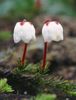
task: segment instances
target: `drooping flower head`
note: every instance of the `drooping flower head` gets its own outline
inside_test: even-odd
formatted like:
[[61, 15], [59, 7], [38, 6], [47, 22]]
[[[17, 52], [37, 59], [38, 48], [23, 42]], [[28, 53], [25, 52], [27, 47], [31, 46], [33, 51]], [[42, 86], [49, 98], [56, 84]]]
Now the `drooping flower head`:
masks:
[[45, 42], [58, 41], [63, 40], [63, 28], [61, 24], [59, 22], [55, 21], [50, 21], [49, 20], [45, 21], [45, 22], [42, 29], [42, 34]]
[[17, 43], [21, 41], [23, 41], [25, 43], [24, 47], [23, 56], [22, 54], [21, 64], [23, 65], [25, 60], [27, 47], [28, 43], [31, 42], [31, 41], [36, 39], [35, 33], [35, 29], [32, 23], [29, 22], [25, 20], [24, 20], [20, 22], [17, 22], [14, 29], [13, 39], [14, 37], [14, 42]]
[[20, 22], [17, 22], [15, 26], [14, 31], [13, 38], [14, 36], [14, 42], [17, 43], [21, 41], [25, 42], [23, 43], [28, 43], [32, 40], [35, 40], [36, 39], [35, 34], [35, 29], [32, 23], [29, 22], [25, 20], [24, 20]]
[[46, 64], [46, 59], [47, 47], [48, 49], [47, 45], [49, 42], [54, 41], [59, 42], [57, 41], [63, 40], [63, 29], [62, 25], [58, 22], [56, 21], [46, 20], [44, 24], [42, 29], [42, 33], [44, 40], [44, 48], [43, 61], [42, 69], [44, 69]]

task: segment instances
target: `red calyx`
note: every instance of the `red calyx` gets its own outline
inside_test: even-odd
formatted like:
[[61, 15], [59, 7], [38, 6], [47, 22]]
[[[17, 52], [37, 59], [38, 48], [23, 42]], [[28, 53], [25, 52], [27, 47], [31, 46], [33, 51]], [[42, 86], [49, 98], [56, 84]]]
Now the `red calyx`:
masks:
[[47, 20], [44, 22], [48, 27], [48, 25], [51, 20]]
[[20, 24], [21, 26], [25, 24], [24, 23], [27, 21], [25, 19], [21, 21]]

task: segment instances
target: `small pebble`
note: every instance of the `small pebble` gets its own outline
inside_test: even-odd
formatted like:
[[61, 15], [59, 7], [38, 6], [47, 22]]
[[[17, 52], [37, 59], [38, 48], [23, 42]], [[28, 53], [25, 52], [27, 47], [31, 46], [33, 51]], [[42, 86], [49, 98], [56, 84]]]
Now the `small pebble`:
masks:
[[71, 100], [68, 98], [66, 98], [66, 100]]
[[24, 94], [27, 95], [27, 91], [25, 91]]

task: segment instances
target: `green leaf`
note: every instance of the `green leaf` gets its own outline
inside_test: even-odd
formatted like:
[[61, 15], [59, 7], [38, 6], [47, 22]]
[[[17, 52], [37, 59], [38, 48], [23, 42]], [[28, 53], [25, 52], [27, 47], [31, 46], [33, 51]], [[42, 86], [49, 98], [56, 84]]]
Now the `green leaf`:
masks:
[[12, 88], [9, 84], [8, 86], [7, 79], [5, 77], [4, 79], [0, 79], [0, 93], [9, 92], [13, 92]]
[[[35, 99], [36, 100], [55, 100], [56, 99], [56, 95], [54, 94], [40, 94], [36, 96]], [[32, 98], [32, 100], [33, 100], [33, 99]]]

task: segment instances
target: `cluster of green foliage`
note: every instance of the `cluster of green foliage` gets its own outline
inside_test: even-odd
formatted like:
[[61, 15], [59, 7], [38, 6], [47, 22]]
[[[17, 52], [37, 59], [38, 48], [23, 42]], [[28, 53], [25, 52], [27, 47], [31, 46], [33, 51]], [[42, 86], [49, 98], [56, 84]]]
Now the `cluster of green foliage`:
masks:
[[23, 74], [27, 73], [25, 74], [29, 73], [32, 74], [30, 73], [34, 74], [38, 72], [39, 72], [39, 66], [36, 64], [30, 64], [26, 61], [27, 62], [23, 65], [22, 66], [20, 59], [18, 62], [18, 66], [17, 64], [18, 67], [14, 69], [14, 71], [13, 72], [17, 74]]
[[[38, 90], [39, 88], [39, 93], [44, 93], [45, 92], [50, 93], [57, 94], [55, 91], [55, 90], [62, 94], [68, 95], [71, 96], [76, 96], [76, 84], [75, 84], [68, 80], [64, 80], [56, 79], [56, 76], [52, 76], [53, 75], [49, 74], [47, 69], [49, 68], [47, 68], [43, 71], [40, 70], [39, 64], [34, 64], [36, 65], [32, 64], [28, 64], [28, 61], [23, 67], [22, 65], [17, 67], [13, 72], [13, 73], [21, 75], [23, 74], [27, 74], [31, 75], [29, 74], [35, 75], [33, 77], [34, 81], [37, 81], [35, 82], [39, 84]], [[13, 92], [13, 91], [10, 85], [7, 84], [7, 79], [1, 79], [0, 82], [0, 93], [9, 92]], [[42, 99], [41, 98], [42, 98], [45, 96], [42, 95], [38, 95], [35, 100], [39, 98], [40, 98], [39, 100], [44, 100]], [[46, 97], [46, 98], [51, 98], [51, 96], [49, 95], [47, 96]], [[51, 99], [49, 100], [54, 100], [55, 99]], [[55, 79], [53, 78], [55, 77]], [[48, 100], [50, 99], [46, 99]]]
[[22, 66], [20, 59], [18, 61], [18, 66], [17, 64], [18, 68], [17, 66], [13, 71], [14, 73], [19, 74], [26, 74], [24, 73], [28, 74], [29, 74], [29, 73], [34, 75], [40, 73], [38, 74], [42, 73], [43, 74], [48, 72], [48, 67], [47, 67], [49, 63], [46, 64], [46, 68], [43, 72], [41, 69], [41, 67], [39, 63], [36, 64], [30, 63], [30, 65], [28, 61], [25, 61], [27, 62], [23, 65]]
[[[56, 92], [52, 92], [56, 90], [63, 94], [63, 93], [69, 95], [76, 96], [76, 84], [73, 83], [67, 80], [56, 79], [56, 76], [52, 76], [50, 73], [47, 72], [49, 72], [48, 63], [45, 70], [43, 71], [41, 71], [40, 66], [40, 64], [29, 64], [27, 61], [26, 65], [25, 63], [23, 67], [20, 63], [18, 63], [19, 65], [14, 71], [15, 74], [20, 74], [20, 75], [24, 74], [28, 74], [31, 75], [29, 74], [33, 75], [34, 80], [38, 83], [39, 83], [40, 89], [39, 93], [40, 91], [41, 93], [45, 92], [45, 89], [47, 89], [47, 92], [52, 93], [56, 94], [54, 93]], [[53, 78], [55, 77], [55, 79]]]
[[[76, 96], [76, 84], [73, 83], [68, 80], [64, 80], [56, 79], [57, 78], [53, 79], [55, 77], [57, 76], [52, 76], [50, 75], [51, 78], [48, 78], [49, 75], [43, 74], [45, 75], [38, 74], [35, 76], [36, 80], [37, 81], [38, 81], [41, 87], [40, 86], [42, 94], [44, 92], [45, 92], [57, 94], [59, 94], [64, 95], [62, 94], [72, 96]], [[53, 77], [53, 78], [52, 78], [52, 77]]]
[[76, 84], [74, 84], [68, 81], [62, 81], [64, 82], [60, 82], [55, 86], [57, 87], [63, 91], [67, 94], [71, 95], [72, 96], [76, 96]]
[[51, 88], [53, 88], [60, 91], [62, 93], [72, 96], [76, 96], [76, 84], [69, 82], [71, 81], [65, 80], [49, 80], [45, 83]]
[[12, 34], [8, 31], [0, 31], [0, 41], [6, 40], [5, 41], [10, 39], [12, 36]]
[[12, 88], [9, 84], [8, 86], [7, 79], [5, 77], [4, 79], [0, 79], [0, 93], [4, 93], [13, 92]]
[[54, 94], [38, 94], [37, 96], [31, 99], [32, 100], [56, 100], [56, 95]]

